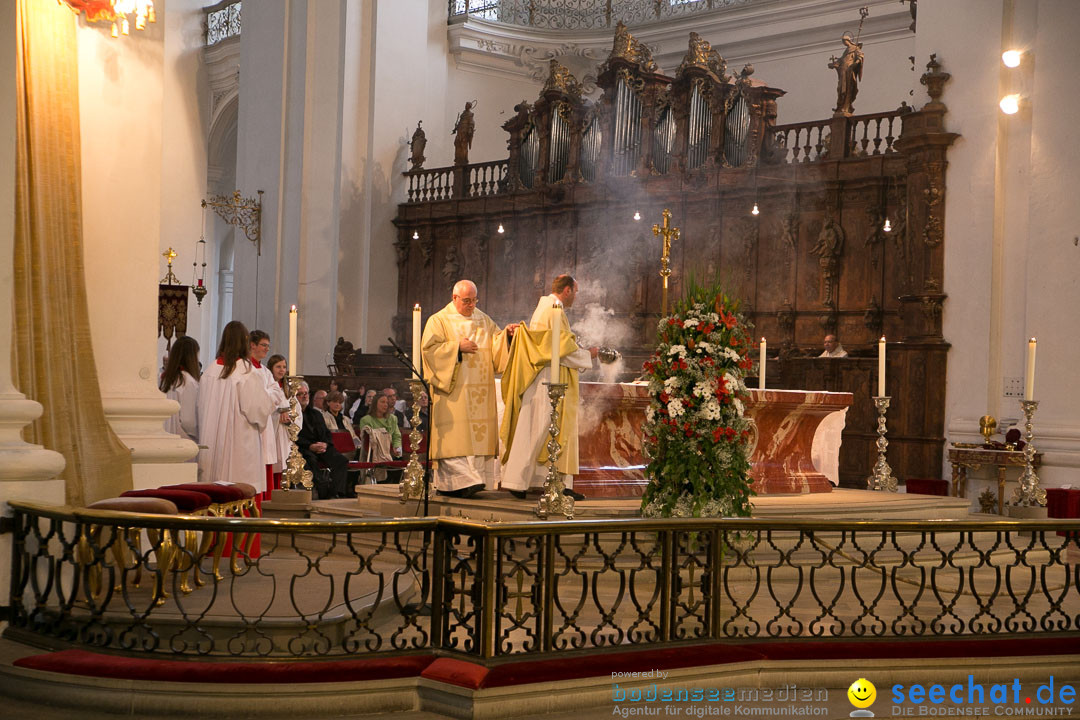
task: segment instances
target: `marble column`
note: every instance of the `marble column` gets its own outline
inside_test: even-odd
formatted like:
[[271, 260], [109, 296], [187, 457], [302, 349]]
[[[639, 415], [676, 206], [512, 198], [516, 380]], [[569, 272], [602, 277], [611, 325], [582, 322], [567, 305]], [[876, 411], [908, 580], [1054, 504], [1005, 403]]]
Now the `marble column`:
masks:
[[117, 42], [102, 25], [81, 26], [78, 33], [83, 215], [86, 281], [95, 358], [106, 418], [122, 442], [132, 450], [133, 479], [136, 489], [196, 480], [196, 465], [184, 462], [198, 453], [195, 443], [164, 431], [162, 422], [179, 408], [156, 388], [161, 360], [157, 351], [157, 286], [165, 271], [158, 245], [161, 228], [162, 206], [163, 143], [164, 23], [156, 23]]
[[[14, 288], [13, 272], [15, 177], [13, 172], [0, 173], [0, 307], [5, 308], [0, 314], [0, 510], [4, 516], [10, 516], [9, 501], [18, 500], [63, 505], [65, 492], [63, 481], [55, 477], [64, 469], [65, 460], [60, 454], [23, 440], [21, 430], [42, 414], [42, 406], [18, 391], [13, 384], [11, 361], [13, 325], [12, 307]], [[10, 169], [16, 165], [16, 105], [16, 0], [0, 0], [0, 90], [0, 167]], [[5, 595], [0, 605], [6, 605], [6, 593], [10, 580], [11, 533], [2, 533], [0, 537], [0, 589]]]

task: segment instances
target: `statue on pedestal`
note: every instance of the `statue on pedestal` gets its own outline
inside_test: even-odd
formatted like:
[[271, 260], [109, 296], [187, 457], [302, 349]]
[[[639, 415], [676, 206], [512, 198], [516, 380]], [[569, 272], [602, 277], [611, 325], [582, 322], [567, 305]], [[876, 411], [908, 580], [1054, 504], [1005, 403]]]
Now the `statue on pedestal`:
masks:
[[841, 39], [846, 47], [840, 58], [831, 57], [828, 67], [836, 70], [838, 76], [837, 97], [837, 104], [834, 110], [834, 116], [849, 116], [853, 114], [853, 104], [858, 91], [858, 83], [861, 79], [864, 59], [862, 45], [849, 33], [845, 32]]
[[468, 165], [468, 154], [472, 141], [475, 129], [474, 117], [472, 112], [473, 102], [466, 102], [464, 110], [459, 114], [452, 132], [455, 136], [454, 144], [455, 148], [455, 154], [454, 165]]
[[418, 125], [411, 138], [409, 145], [411, 151], [410, 162], [411, 166], [410, 171], [421, 170], [425, 160], [424, 151], [426, 147], [426, 135], [421, 126], [422, 121], [418, 121]]

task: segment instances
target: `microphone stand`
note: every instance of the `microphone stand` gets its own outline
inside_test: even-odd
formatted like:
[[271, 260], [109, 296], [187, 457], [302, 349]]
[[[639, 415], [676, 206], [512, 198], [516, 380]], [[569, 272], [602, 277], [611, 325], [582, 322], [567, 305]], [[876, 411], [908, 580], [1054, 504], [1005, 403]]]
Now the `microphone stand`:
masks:
[[[387, 339], [395, 350], [394, 356], [410, 373], [409, 383], [418, 383], [431, 399], [431, 392], [429, 384], [425, 381], [419, 371], [404, 351], [391, 337]], [[428, 448], [423, 465], [424, 470], [422, 491], [423, 509], [424, 516], [428, 516], [429, 510], [430, 463], [430, 443], [431, 421], [429, 409], [429, 419], [422, 437], [426, 442]], [[401, 501], [403, 502], [410, 499], [406, 494], [407, 490], [403, 487]], [[418, 407], [418, 399], [417, 394], [414, 390], [414, 407]], [[411, 447], [411, 453], [414, 457], [418, 454], [417, 448]], [[414, 418], [419, 419], [418, 411]]]

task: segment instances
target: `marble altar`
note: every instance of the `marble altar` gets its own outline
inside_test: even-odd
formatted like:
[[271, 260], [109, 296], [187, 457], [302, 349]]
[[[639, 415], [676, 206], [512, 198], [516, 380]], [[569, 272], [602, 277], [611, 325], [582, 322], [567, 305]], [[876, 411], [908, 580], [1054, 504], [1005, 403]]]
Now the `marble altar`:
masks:
[[[853, 394], [838, 392], [754, 389], [746, 411], [758, 428], [751, 452], [753, 487], [758, 494], [829, 493], [838, 482], [839, 450], [847, 409], [852, 404]], [[583, 382], [581, 386], [581, 411], [579, 423], [580, 472], [575, 479], [575, 488], [591, 498], [640, 497], [645, 487], [644, 467], [648, 463], [642, 452], [641, 429], [645, 422], [645, 410], [649, 403], [646, 385], [634, 383], [615, 384]]]

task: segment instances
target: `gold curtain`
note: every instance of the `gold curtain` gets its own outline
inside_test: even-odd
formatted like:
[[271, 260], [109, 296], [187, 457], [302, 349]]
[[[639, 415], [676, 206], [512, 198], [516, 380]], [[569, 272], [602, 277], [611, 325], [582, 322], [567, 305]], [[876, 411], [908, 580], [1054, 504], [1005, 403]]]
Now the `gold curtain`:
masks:
[[14, 273], [15, 287], [13, 367], [18, 389], [44, 406], [44, 415], [25, 430], [26, 440], [61, 453], [65, 458], [66, 502], [79, 506], [132, 489], [131, 452], [118, 440], [105, 419], [92, 347], [84, 273], [81, 215], [81, 184], [76, 17], [68, 7], [53, 0], [17, 0], [17, 144]]

